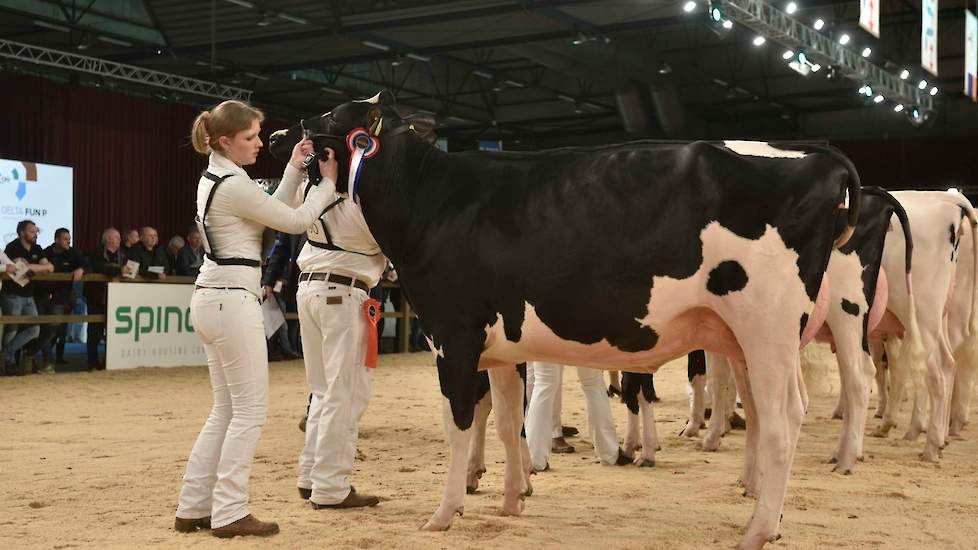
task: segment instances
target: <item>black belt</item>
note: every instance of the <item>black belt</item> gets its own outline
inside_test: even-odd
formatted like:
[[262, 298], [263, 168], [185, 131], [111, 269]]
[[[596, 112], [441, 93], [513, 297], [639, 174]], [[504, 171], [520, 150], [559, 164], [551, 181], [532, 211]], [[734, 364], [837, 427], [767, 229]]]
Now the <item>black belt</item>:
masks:
[[194, 285], [196, 290], [238, 290], [249, 291], [248, 289], [241, 287], [207, 287], [198, 285]]
[[345, 286], [352, 286], [365, 292], [369, 292], [367, 285], [362, 281], [354, 279], [350, 277], [329, 273], [300, 273], [299, 282], [310, 281], [320, 281], [333, 282]]

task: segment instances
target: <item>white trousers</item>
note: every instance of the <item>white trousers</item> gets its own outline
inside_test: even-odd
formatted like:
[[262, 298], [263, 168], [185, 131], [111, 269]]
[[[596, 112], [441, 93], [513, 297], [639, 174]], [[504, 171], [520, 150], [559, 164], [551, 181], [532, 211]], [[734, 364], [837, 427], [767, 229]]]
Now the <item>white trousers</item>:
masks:
[[[535, 362], [531, 364], [533, 369], [533, 389], [528, 409], [525, 427], [532, 465], [537, 470], [542, 470], [548, 462], [553, 437], [557, 437], [562, 433], [559, 418], [559, 406], [562, 383], [563, 366], [554, 364]], [[588, 419], [588, 427], [595, 451], [602, 463], [614, 466], [618, 457], [619, 444], [604, 384], [603, 370], [578, 367], [577, 371], [581, 386], [585, 396]]]
[[343, 501], [351, 491], [350, 476], [353, 470], [358, 438], [358, 422], [368, 406], [371, 387], [371, 369], [365, 368], [366, 338], [368, 325], [363, 310], [368, 293], [355, 288], [322, 281], [309, 281], [298, 284], [297, 301], [307, 382], [312, 395], [305, 434], [305, 444], [299, 458], [298, 487], [312, 490], [312, 501], [319, 504], [337, 504]]
[[254, 455], [267, 414], [268, 392], [268, 362], [261, 309], [257, 297], [245, 290], [215, 290], [196, 290], [191, 301], [191, 320], [205, 350], [213, 393], [213, 407], [193, 447], [188, 461], [176, 514], [179, 518], [194, 519], [210, 516], [212, 529], [224, 526], [248, 516], [248, 485]]

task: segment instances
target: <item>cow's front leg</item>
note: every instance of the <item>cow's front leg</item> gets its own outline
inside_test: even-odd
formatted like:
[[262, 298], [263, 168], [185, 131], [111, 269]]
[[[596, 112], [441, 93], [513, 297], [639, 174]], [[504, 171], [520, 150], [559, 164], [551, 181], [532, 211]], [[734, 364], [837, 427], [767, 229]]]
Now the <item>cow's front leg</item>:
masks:
[[504, 497], [502, 511], [504, 515], [519, 515], [523, 512], [524, 484], [523, 449], [520, 434], [523, 423], [524, 383], [514, 366], [489, 368], [490, 385], [494, 404], [497, 432], [505, 447], [506, 459], [504, 478]]
[[443, 419], [450, 450], [448, 472], [441, 503], [429, 520], [422, 526], [422, 530], [439, 531], [450, 529], [455, 513], [461, 515], [464, 509], [467, 463], [476, 403], [481, 396], [477, 368], [482, 342], [473, 340], [461, 350], [438, 348], [432, 345], [432, 349], [436, 355], [441, 393], [445, 398], [443, 402]]
[[689, 382], [692, 389], [692, 398], [690, 406], [690, 411], [687, 423], [680, 435], [684, 437], [688, 437], [692, 438], [697, 436], [700, 429], [704, 426], [705, 418], [705, 391], [707, 382], [705, 374], [695, 373]]
[[492, 400], [488, 385], [488, 376], [484, 373], [479, 374], [486, 377], [486, 392], [476, 405], [472, 439], [469, 452], [467, 473], [466, 492], [470, 495], [478, 491], [480, 480], [486, 471], [484, 458], [486, 434], [486, 428], [489, 414], [492, 408]]
[[642, 416], [642, 440], [643, 448], [641, 458], [636, 460], [636, 464], [641, 467], [651, 467], [655, 465], [655, 453], [659, 448], [655, 423], [653, 404], [647, 401], [643, 397], [639, 399], [639, 404]]

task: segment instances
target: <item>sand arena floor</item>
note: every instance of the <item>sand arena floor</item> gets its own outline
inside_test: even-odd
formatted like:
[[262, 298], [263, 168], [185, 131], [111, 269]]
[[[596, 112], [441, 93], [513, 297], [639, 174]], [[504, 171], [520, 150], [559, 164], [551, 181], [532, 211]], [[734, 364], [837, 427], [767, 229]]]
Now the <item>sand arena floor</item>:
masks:
[[[383, 500], [378, 508], [352, 511], [314, 511], [296, 495], [294, 474], [303, 436], [296, 427], [307, 403], [301, 362], [272, 364], [269, 418], [257, 454], [251, 485], [252, 510], [259, 518], [279, 521], [282, 533], [270, 539], [221, 541], [204, 532], [180, 535], [172, 530], [175, 502], [187, 455], [211, 403], [205, 368], [146, 369], [0, 379], [0, 549], [29, 548], [527, 548], [731, 548], [738, 539], [754, 505], [734, 484], [741, 467], [744, 433], [725, 436], [719, 453], [699, 452], [696, 441], [677, 438], [686, 411], [685, 362], [665, 366], [655, 382], [662, 401], [656, 412], [662, 448], [655, 469], [599, 466], [588, 441], [572, 437], [578, 453], [551, 457], [552, 470], [534, 477], [535, 491], [522, 518], [500, 517], [503, 451], [491, 425], [486, 474], [479, 493], [466, 498], [465, 513], [446, 534], [417, 531], [439, 501], [447, 463], [436, 374], [430, 354], [383, 356], [374, 380], [373, 398], [361, 426], [360, 448], [366, 459], [358, 463], [354, 482], [361, 491], [380, 495]], [[923, 442], [905, 442], [895, 432], [888, 441], [867, 437], [866, 457], [854, 476], [833, 475], [825, 462], [835, 444], [840, 422], [829, 420], [835, 397], [813, 395], [788, 489], [781, 540], [771, 548], [978, 548], [978, 428], [973, 426], [947, 448], [940, 466], [918, 461]], [[564, 389], [564, 422], [586, 431], [583, 399], [573, 370], [567, 371]], [[622, 437], [625, 407], [615, 402], [613, 409]], [[903, 427], [910, 407], [904, 406]]]

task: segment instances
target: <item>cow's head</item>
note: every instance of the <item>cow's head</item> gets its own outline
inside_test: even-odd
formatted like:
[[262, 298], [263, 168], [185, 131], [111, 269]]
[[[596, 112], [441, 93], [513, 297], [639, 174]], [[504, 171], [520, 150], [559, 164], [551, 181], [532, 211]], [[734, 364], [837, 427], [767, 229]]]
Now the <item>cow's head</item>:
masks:
[[[275, 158], [285, 161], [289, 159], [292, 149], [305, 133], [312, 137], [317, 154], [325, 158], [325, 148], [332, 148], [339, 165], [337, 187], [338, 191], [345, 193], [351, 164], [355, 151], [359, 148], [364, 149], [364, 156], [368, 159], [376, 155], [379, 150], [395, 144], [398, 139], [421, 139], [432, 143], [435, 138], [435, 122], [432, 118], [415, 113], [405, 115], [397, 106], [393, 95], [385, 90], [369, 99], [342, 103], [329, 112], [304, 120], [288, 129], [274, 132], [270, 138], [270, 151]], [[310, 178], [318, 179], [318, 167], [314, 162], [310, 168]]]

